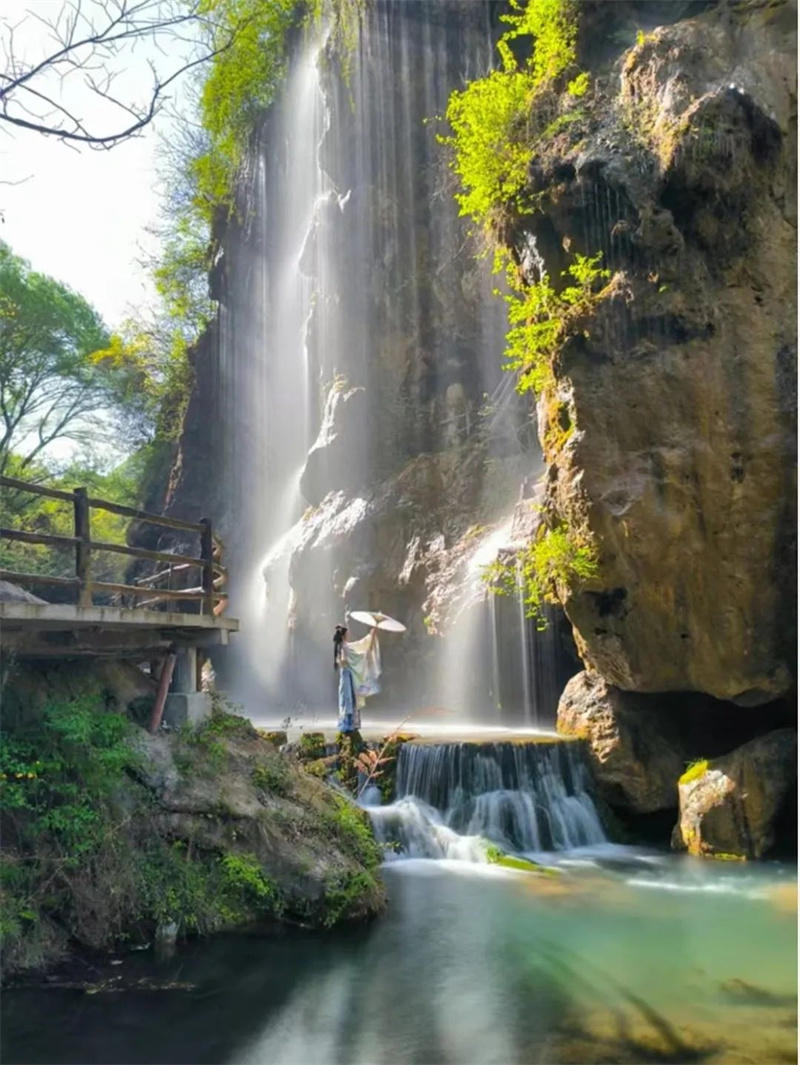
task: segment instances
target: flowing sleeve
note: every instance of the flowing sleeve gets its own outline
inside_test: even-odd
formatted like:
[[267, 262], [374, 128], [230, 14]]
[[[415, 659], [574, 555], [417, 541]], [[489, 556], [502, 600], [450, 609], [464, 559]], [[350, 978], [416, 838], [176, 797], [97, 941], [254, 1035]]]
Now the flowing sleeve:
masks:
[[357, 641], [347, 643], [348, 662], [352, 673], [357, 695], [366, 696], [377, 694], [380, 690], [381, 661], [379, 642], [376, 634], [370, 647], [370, 639], [369, 635]]

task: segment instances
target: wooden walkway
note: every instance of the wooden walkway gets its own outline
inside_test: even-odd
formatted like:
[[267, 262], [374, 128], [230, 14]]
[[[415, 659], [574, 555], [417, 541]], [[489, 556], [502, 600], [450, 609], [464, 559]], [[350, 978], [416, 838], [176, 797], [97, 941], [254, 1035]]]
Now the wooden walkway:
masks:
[[[228, 577], [209, 520], [190, 523], [91, 497], [85, 487], [69, 492], [0, 476], [0, 487], [4, 492], [29, 493], [71, 504], [73, 516], [73, 536], [53, 535], [12, 528], [0, 528], [0, 540], [74, 550], [74, 570], [70, 573], [36, 573], [0, 568], [0, 579], [24, 590], [37, 589], [36, 595], [15, 592], [0, 597], [0, 644], [3, 649], [25, 657], [106, 655], [111, 656], [153, 657], [170, 649], [199, 648], [227, 644], [230, 633], [238, 631], [239, 621], [222, 616], [228, 597], [222, 589]], [[146, 524], [176, 531], [182, 542], [200, 545], [196, 554], [152, 550], [127, 544], [93, 540], [91, 530], [91, 511], [103, 510]], [[152, 572], [128, 584], [103, 581], [93, 576], [93, 560], [102, 552], [122, 554], [143, 562]], [[59, 602], [45, 602], [38, 589], [52, 587]]]

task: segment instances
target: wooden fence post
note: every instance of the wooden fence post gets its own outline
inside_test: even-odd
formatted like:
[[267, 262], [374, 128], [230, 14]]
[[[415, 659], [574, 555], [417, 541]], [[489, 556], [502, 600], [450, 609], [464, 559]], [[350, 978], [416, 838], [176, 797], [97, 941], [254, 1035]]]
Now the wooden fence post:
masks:
[[201, 530], [201, 558], [203, 563], [202, 576], [202, 586], [205, 596], [203, 602], [210, 617], [214, 616], [215, 597], [214, 580], [214, 561], [213, 554], [214, 548], [211, 521], [206, 518], [200, 518]]
[[75, 537], [80, 541], [76, 546], [76, 575], [79, 581], [78, 594], [78, 607], [92, 607], [91, 560], [91, 550], [89, 545], [91, 540], [90, 525], [90, 513], [88, 501], [88, 493], [86, 487], [77, 487], [73, 493]]

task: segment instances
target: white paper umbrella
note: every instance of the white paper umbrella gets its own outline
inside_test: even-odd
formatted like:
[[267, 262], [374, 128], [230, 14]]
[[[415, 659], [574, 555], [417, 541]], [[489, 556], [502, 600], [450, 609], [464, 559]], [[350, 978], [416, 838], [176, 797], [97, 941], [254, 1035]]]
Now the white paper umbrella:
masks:
[[405, 632], [407, 627], [400, 622], [380, 612], [357, 611], [349, 612], [349, 618], [363, 623], [372, 627], [376, 627], [382, 630], [394, 632]]

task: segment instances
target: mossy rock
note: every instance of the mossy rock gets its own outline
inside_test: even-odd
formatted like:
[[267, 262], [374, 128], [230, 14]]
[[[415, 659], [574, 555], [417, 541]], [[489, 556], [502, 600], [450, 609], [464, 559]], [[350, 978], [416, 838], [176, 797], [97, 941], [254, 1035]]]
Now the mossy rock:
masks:
[[561, 875], [560, 871], [552, 867], [546, 866], [534, 861], [514, 855], [510, 855], [492, 843], [487, 843], [486, 854], [489, 863], [512, 869], [539, 874], [545, 876], [552, 877]]
[[278, 747], [284, 746], [288, 740], [287, 732], [282, 730], [275, 730], [271, 731], [258, 729], [258, 732], [261, 737], [275, 746]]
[[358, 787], [359, 769], [357, 762], [358, 755], [366, 749], [367, 745], [358, 730], [350, 732], [341, 732], [337, 734], [336, 743], [338, 754], [338, 775], [341, 782], [346, 789], [355, 795]]
[[326, 745], [324, 733], [320, 732], [309, 732], [303, 734], [300, 739], [297, 746], [297, 758], [302, 762], [316, 760], [325, 756], [326, 752]]

